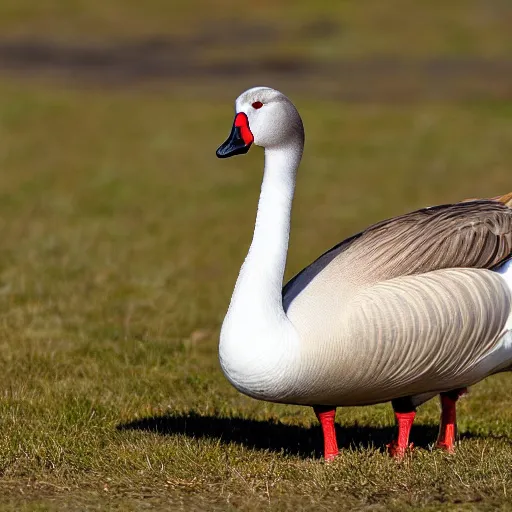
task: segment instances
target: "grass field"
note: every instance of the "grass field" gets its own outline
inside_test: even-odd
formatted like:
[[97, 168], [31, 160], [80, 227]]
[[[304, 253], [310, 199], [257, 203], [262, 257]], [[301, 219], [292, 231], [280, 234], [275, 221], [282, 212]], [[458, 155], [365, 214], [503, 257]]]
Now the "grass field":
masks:
[[[400, 510], [419, 507], [429, 510], [511, 510], [512, 483], [512, 375], [498, 375], [474, 387], [459, 406], [460, 445], [455, 457], [432, 451], [439, 413], [435, 399], [421, 408], [411, 437], [417, 450], [401, 465], [387, 458], [384, 447], [394, 433], [391, 405], [338, 410], [338, 435], [344, 452], [328, 466], [321, 461], [321, 432], [310, 409], [254, 401], [237, 393], [222, 376], [217, 359], [218, 333], [239, 268], [250, 242], [261, 176], [262, 152], [255, 148], [245, 157], [219, 162], [214, 151], [230, 132], [233, 102], [247, 76], [218, 77], [210, 87], [206, 76], [200, 85], [178, 80], [128, 88], [74, 83], [72, 88], [50, 73], [42, 77], [4, 72], [0, 81], [0, 510], [73, 510]], [[414, 102], [382, 102], [375, 83], [375, 101], [333, 101], [320, 83], [303, 88], [290, 79], [288, 91], [304, 116], [307, 143], [295, 200], [287, 277], [291, 276], [325, 249], [372, 222], [422, 206], [479, 196], [490, 196], [511, 191], [512, 102], [487, 81], [474, 100], [424, 101], [417, 94]], [[466, 2], [424, 3], [408, 19], [401, 2], [392, 2], [396, 18], [375, 1], [363, 8], [347, 2], [342, 13], [332, 3], [320, 2], [314, 12], [301, 2], [283, 25], [292, 32], [303, 22], [335, 17], [346, 29], [311, 50], [309, 58], [375, 57], [379, 50], [413, 59], [459, 57], [506, 58], [511, 42], [506, 23], [511, 18], [506, 2]], [[144, 10], [135, 2], [4, 2], [0, 6], [2, 41], [30, 37], [71, 45], [81, 41], [125, 41], [176, 30], [182, 38], [205, 22], [193, 13], [206, 4], [198, 2], [169, 11], [162, 1], [146, 2]], [[253, 16], [256, 21], [289, 12], [290, 4], [261, 3]], [[301, 47], [285, 39], [276, 50], [284, 58], [298, 53]], [[249, 17], [238, 4], [224, 2], [234, 17]], [[409, 45], [408, 34], [419, 38]]]

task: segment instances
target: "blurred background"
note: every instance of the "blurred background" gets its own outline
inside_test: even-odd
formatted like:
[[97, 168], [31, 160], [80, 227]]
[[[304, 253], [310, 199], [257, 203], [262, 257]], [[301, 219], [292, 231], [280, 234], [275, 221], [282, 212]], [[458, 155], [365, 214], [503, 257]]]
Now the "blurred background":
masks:
[[56, 0], [43, 2], [6, 0], [0, 4], [0, 207], [6, 230], [28, 230], [4, 238], [4, 257], [21, 265], [37, 247], [34, 265], [52, 264], [54, 275], [68, 282], [48, 286], [69, 286], [74, 266], [86, 265], [80, 279], [89, 286], [120, 273], [123, 287], [130, 284], [124, 272], [134, 272], [135, 287], [154, 286], [181, 291], [195, 300], [180, 305], [179, 319], [161, 328], [182, 335], [202, 323], [218, 325], [236, 274], [249, 242], [261, 176], [262, 154], [252, 150], [248, 158], [219, 163], [213, 153], [230, 129], [234, 98], [253, 85], [268, 85], [282, 90], [297, 104], [306, 124], [307, 145], [295, 205], [290, 256], [290, 275], [340, 239], [374, 221], [425, 205], [508, 192], [509, 188], [512, 81], [512, 8], [507, 0], [463, 0], [415, 2], [262, 1], [250, 5], [230, 0], [206, 1]]
[[[182, 471], [193, 471], [182, 456], [183, 445], [145, 441], [143, 436], [114, 433], [119, 422], [163, 414], [237, 416], [308, 426], [314, 417], [305, 409], [264, 404], [241, 396], [226, 383], [217, 363], [218, 331], [252, 234], [263, 163], [262, 151], [254, 147], [246, 157], [219, 161], [214, 153], [231, 129], [234, 99], [246, 88], [264, 84], [281, 90], [296, 103], [306, 127], [306, 147], [295, 198], [287, 278], [294, 274], [328, 248], [371, 223], [422, 206], [503, 194], [512, 190], [512, 6], [509, 0], [387, 1], [313, 1], [155, 0], [2, 0], [0, 8], [0, 343], [3, 428], [0, 440], [0, 462], [6, 475], [72, 475], [81, 486], [92, 474], [112, 476], [114, 466], [137, 479], [147, 466], [142, 445], [182, 461]], [[356, 410], [339, 421], [391, 426], [391, 411], [381, 406]], [[479, 390], [481, 400], [461, 406], [468, 419], [488, 395], [497, 396], [500, 379]], [[437, 421], [437, 408], [427, 405], [425, 421]], [[509, 428], [495, 420], [494, 431]]]

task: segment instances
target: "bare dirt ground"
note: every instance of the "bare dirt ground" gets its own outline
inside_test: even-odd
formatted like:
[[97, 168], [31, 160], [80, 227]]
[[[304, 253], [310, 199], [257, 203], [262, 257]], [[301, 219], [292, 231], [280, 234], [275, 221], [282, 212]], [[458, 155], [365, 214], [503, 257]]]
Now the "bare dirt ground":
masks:
[[[388, 55], [338, 59], [330, 57], [314, 58], [301, 51], [293, 51], [294, 45], [325, 40], [327, 46], [330, 37], [343, 29], [330, 21], [317, 21], [305, 25], [292, 33], [257, 24], [241, 24], [226, 26], [219, 25], [185, 36], [165, 36], [98, 44], [57, 42], [47, 39], [19, 39], [0, 40], [0, 74], [31, 78], [40, 77], [63, 80], [76, 86], [87, 85], [122, 87], [161, 82], [167, 86], [206, 83], [210, 85], [228, 82], [239, 87], [254, 83], [272, 83], [296, 91], [319, 94], [329, 98], [350, 101], [377, 101], [392, 102], [424, 100], [512, 99], [512, 59], [456, 56], [413, 59]], [[271, 50], [285, 44], [287, 51]]]

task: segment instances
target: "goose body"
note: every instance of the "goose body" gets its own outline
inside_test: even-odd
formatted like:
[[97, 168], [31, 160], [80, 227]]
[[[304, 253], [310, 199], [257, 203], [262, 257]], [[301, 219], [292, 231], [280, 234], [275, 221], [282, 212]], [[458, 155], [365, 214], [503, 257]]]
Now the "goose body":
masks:
[[246, 152], [253, 142], [265, 148], [265, 168], [252, 244], [240, 272], [220, 336], [219, 355], [221, 366], [227, 378], [241, 392], [258, 399], [286, 403], [328, 407], [366, 405], [414, 396], [419, 403], [439, 393], [466, 387], [490, 375], [512, 367], [512, 264], [512, 210], [505, 200], [476, 200], [427, 208], [378, 223], [333, 247], [282, 287], [290, 228], [290, 216], [296, 176], [304, 145], [304, 133], [301, 119], [293, 104], [281, 93], [269, 88], [258, 87], [248, 90], [237, 99], [235, 123], [230, 137], [218, 150], [218, 156], [225, 157]]
[[[297, 395], [296, 403], [318, 403], [328, 405], [367, 405], [407, 395], [446, 390], [470, 385], [512, 363], [511, 335], [506, 328], [511, 309], [511, 287], [503, 276], [488, 270], [509, 255], [512, 249], [512, 210], [496, 203], [481, 201], [418, 211], [374, 226], [330, 251], [293, 280], [284, 288], [283, 305], [288, 317], [303, 340], [301, 365], [307, 364], [302, 379], [307, 382], [305, 396]], [[473, 242], [469, 252], [464, 251], [464, 244]]]
[[[471, 268], [462, 251], [450, 253], [450, 242], [460, 245], [461, 241], [442, 236], [438, 220], [449, 212], [456, 213], [455, 219], [446, 215], [448, 224], [483, 215], [479, 225], [493, 233], [484, 214], [506, 220], [509, 239], [504, 243], [500, 240], [490, 243], [487, 236], [480, 235], [486, 246], [472, 248], [483, 259], [475, 263], [492, 267], [505, 257], [512, 241], [512, 210], [489, 201], [481, 201], [420, 211], [373, 227], [332, 249], [290, 281], [283, 289], [283, 309], [290, 324], [285, 320], [271, 333], [262, 332], [253, 325], [244, 336], [255, 348], [239, 355], [237, 349], [226, 352], [222, 343], [221, 361], [226, 375], [239, 390], [258, 399], [305, 405], [315, 404], [344, 406], [367, 405], [388, 401], [398, 397], [438, 392], [471, 385], [512, 365], [512, 335], [507, 324], [511, 310], [511, 263], [502, 266], [502, 274], [483, 268]], [[429, 234], [419, 220], [424, 217], [424, 224], [434, 229], [438, 239], [427, 251], [424, 245]], [[442, 268], [443, 261], [433, 261], [437, 257], [450, 257], [454, 268]], [[423, 273], [422, 266], [436, 269]], [[465, 234], [469, 240], [476, 238], [474, 234]], [[245, 373], [239, 370], [244, 363]], [[392, 229], [399, 232], [395, 238]]]

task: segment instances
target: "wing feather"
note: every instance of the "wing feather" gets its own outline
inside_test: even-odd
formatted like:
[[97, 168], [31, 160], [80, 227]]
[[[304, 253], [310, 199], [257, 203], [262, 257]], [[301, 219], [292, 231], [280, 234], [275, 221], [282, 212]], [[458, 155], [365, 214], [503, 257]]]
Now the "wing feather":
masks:
[[286, 311], [294, 299], [328, 266], [336, 266], [339, 281], [360, 286], [407, 275], [414, 275], [447, 268], [480, 268], [493, 269], [512, 255], [512, 209], [507, 206], [512, 200], [512, 193], [495, 199], [470, 201], [426, 208], [380, 222], [333, 247], [291, 280], [283, 289], [283, 302]]
[[307, 400], [324, 400], [329, 397], [329, 403], [340, 405], [356, 405], [376, 403], [403, 396], [445, 390], [479, 381], [493, 371], [482, 364], [497, 347], [511, 309], [511, 293], [506, 284], [495, 272], [479, 269], [443, 269], [420, 275], [404, 276], [369, 286], [359, 291], [343, 308], [339, 308], [335, 295], [327, 293], [321, 297], [310, 296], [308, 289], [290, 308], [289, 317], [304, 341], [304, 360], [308, 362], [308, 372], [312, 380], [303, 387], [308, 391]]

